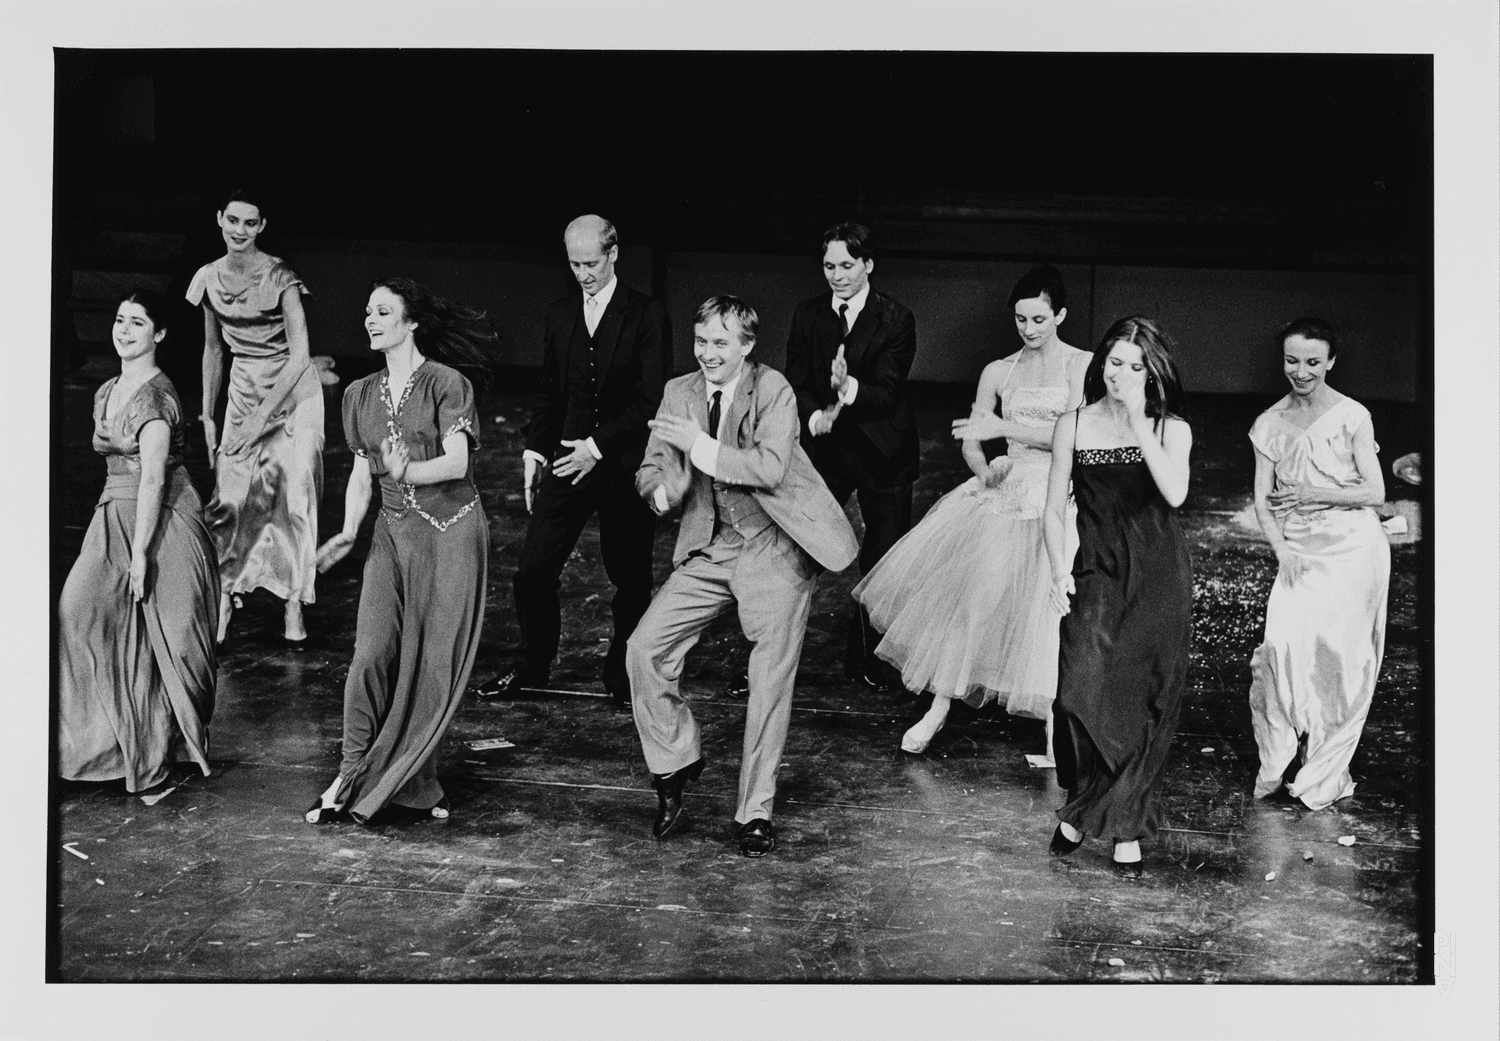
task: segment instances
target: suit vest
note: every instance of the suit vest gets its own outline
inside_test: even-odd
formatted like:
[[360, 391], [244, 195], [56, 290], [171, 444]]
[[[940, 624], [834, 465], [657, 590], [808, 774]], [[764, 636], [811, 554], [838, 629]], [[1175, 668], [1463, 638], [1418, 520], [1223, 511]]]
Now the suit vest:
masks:
[[561, 437], [566, 440], [579, 440], [591, 436], [597, 427], [595, 414], [597, 373], [596, 353], [580, 306], [577, 310], [568, 349], [569, 355], [566, 406]]
[[713, 480], [713, 491], [716, 510], [716, 532], [727, 526], [737, 532], [742, 539], [749, 540], [774, 525], [774, 521], [765, 511], [753, 494], [745, 488]]

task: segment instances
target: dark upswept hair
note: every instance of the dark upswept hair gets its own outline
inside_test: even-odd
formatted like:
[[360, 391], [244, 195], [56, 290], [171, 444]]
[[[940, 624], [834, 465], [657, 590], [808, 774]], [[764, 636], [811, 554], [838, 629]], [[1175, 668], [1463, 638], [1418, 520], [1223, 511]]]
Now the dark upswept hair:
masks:
[[478, 389], [488, 388], [494, 364], [490, 351], [498, 341], [498, 335], [486, 312], [451, 301], [434, 293], [424, 285], [404, 277], [389, 277], [372, 281], [369, 291], [384, 287], [402, 300], [404, 318], [418, 327], [411, 333], [423, 355], [462, 371]]
[[756, 341], [758, 333], [758, 316], [754, 309], [741, 298], [727, 294], [718, 294], [707, 299], [697, 310], [694, 320], [695, 325], [707, 322], [710, 318], [717, 317], [727, 326], [727, 317], [733, 317], [738, 324], [741, 345], [753, 345]]
[[225, 211], [232, 202], [241, 202], [256, 208], [260, 217], [264, 220], [268, 215], [267, 208], [264, 202], [265, 197], [259, 190], [236, 187], [226, 192], [222, 197], [217, 209], [221, 213]]
[[1292, 336], [1299, 335], [1307, 339], [1321, 340], [1328, 345], [1328, 358], [1331, 362], [1336, 357], [1339, 346], [1339, 337], [1337, 332], [1329, 322], [1316, 316], [1303, 316], [1286, 325], [1280, 332], [1276, 341], [1278, 349], [1284, 348], [1285, 341]]
[[855, 222], [840, 222], [823, 232], [820, 254], [824, 253], [831, 242], [842, 241], [853, 259], [874, 259], [874, 247], [870, 230], [863, 225]]
[[1041, 297], [1045, 298], [1054, 313], [1061, 312], [1067, 305], [1066, 290], [1062, 276], [1056, 267], [1050, 264], [1044, 264], [1030, 270], [1017, 282], [1010, 295], [1007, 305], [1012, 310], [1018, 301]]
[[1108, 329], [1095, 350], [1085, 374], [1084, 399], [1087, 405], [1106, 397], [1106, 391], [1103, 369], [1111, 350], [1116, 343], [1124, 342], [1139, 346], [1148, 377], [1146, 387], [1146, 413], [1159, 423], [1165, 417], [1185, 419], [1185, 397], [1177, 367], [1171, 353], [1175, 345], [1169, 336], [1154, 319], [1139, 314], [1116, 320]]
[[165, 332], [171, 325], [170, 310], [164, 297], [149, 288], [139, 287], [127, 292], [118, 299], [116, 307], [116, 314], [120, 305], [127, 302], [134, 303], [143, 308], [157, 332]]

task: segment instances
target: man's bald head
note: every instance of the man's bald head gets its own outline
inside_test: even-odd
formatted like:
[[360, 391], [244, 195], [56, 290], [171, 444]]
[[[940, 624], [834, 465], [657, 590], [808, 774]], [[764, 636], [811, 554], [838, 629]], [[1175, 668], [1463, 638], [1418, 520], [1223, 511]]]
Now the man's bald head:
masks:
[[580, 245], [589, 246], [596, 244], [599, 251], [606, 252], [617, 245], [618, 237], [615, 227], [611, 222], [597, 215], [591, 214], [581, 216], [570, 222], [565, 231], [565, 245], [571, 247], [576, 243]]
[[577, 218], [569, 224], [565, 232], [565, 245], [571, 269], [585, 294], [592, 297], [609, 284], [614, 275], [614, 264], [618, 255], [616, 230], [610, 222], [596, 215], [586, 215]]

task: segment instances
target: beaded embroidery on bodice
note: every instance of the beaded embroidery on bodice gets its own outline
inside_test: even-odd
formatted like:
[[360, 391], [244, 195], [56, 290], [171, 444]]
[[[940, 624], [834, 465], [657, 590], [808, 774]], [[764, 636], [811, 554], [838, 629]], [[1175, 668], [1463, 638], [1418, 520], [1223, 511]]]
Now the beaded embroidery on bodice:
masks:
[[1086, 466], [1141, 463], [1145, 460], [1139, 446], [1122, 446], [1108, 449], [1074, 449], [1075, 464]]

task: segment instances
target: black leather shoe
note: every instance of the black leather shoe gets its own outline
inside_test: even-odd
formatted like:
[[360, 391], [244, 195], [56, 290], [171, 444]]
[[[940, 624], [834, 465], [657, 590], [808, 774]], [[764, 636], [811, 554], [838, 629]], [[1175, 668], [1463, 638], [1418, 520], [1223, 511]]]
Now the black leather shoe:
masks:
[[1055, 830], [1049, 846], [1049, 855], [1054, 856], [1065, 856], [1075, 851], [1082, 845], [1083, 839], [1076, 841], [1067, 839], [1060, 825]]
[[653, 835], [659, 839], [665, 838], [680, 822], [686, 783], [697, 778], [703, 770], [705, 760], [701, 758], [667, 775], [653, 775], [652, 784], [658, 795], [658, 815], [652, 829]]
[[1133, 880], [1143, 878], [1143, 861], [1123, 862], [1111, 860], [1115, 873], [1120, 877]]
[[847, 665], [844, 670], [845, 678], [858, 684], [871, 692], [884, 692], [896, 689], [898, 685], [893, 683], [878, 671], [867, 667], [860, 668]]
[[749, 697], [750, 688], [748, 672], [744, 672], [729, 682], [725, 693], [731, 698], [739, 700], [745, 700]]
[[775, 833], [770, 821], [765, 819], [754, 819], [743, 825], [739, 833], [739, 846], [741, 854], [747, 857], [756, 858], [764, 856], [775, 848]]
[[511, 696], [525, 689], [544, 689], [550, 679], [546, 674], [541, 676], [526, 674], [519, 666], [513, 666], [485, 685], [476, 686], [474, 692], [477, 697], [483, 699]]
[[624, 710], [631, 710], [633, 704], [628, 685], [622, 687], [615, 687], [606, 682], [605, 686], [615, 707]]

